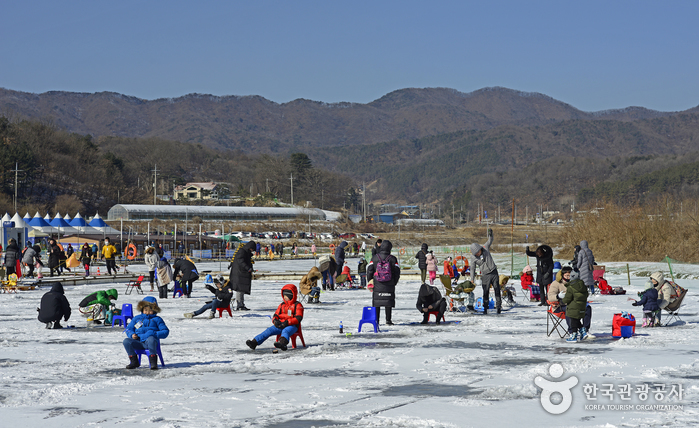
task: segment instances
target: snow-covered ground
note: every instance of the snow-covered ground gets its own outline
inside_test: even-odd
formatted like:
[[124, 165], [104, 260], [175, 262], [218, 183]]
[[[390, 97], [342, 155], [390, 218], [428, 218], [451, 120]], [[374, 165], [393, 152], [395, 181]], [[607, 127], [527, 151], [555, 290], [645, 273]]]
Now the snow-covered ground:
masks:
[[[627, 300], [641, 290], [645, 279], [634, 274], [668, 269], [664, 264], [630, 263], [632, 286], [627, 286], [626, 263], [607, 264], [609, 283], [627, 288], [627, 296], [594, 296], [592, 331], [597, 338], [581, 343], [567, 343], [556, 336], [546, 337], [546, 311], [517, 297], [518, 305], [501, 315], [449, 315], [446, 324], [422, 326], [415, 304], [419, 281], [401, 281], [397, 288], [397, 305], [393, 314], [394, 326], [383, 326], [377, 335], [369, 328], [356, 333], [363, 306], [371, 305], [370, 293], [363, 289], [322, 293], [320, 305], [307, 304], [302, 327], [307, 347], [273, 355], [272, 338], [252, 352], [244, 343], [271, 324], [269, 317], [280, 302], [280, 287], [286, 282], [254, 281], [252, 295], [245, 300], [251, 312], [233, 312], [233, 317], [185, 319], [182, 314], [199, 308], [212, 295], [197, 281], [192, 299], [158, 300], [171, 333], [162, 343], [166, 367], [157, 371], [123, 369], [128, 361], [121, 343], [125, 336], [120, 328], [88, 328], [76, 305], [86, 295], [109, 285], [65, 287], [75, 313], [68, 323], [76, 329], [47, 330], [36, 319], [36, 308], [45, 289], [0, 295], [0, 425], [28, 427], [135, 426], [145, 423], [166, 427], [270, 427], [383, 426], [419, 427], [516, 426], [696, 426], [699, 422], [699, 337], [697, 331], [699, 265], [675, 265], [680, 284], [690, 290], [681, 314], [683, 321], [666, 328], [640, 329], [641, 309]], [[548, 371], [551, 363], [561, 363], [566, 373], [558, 380], [576, 377], [571, 407], [560, 416], [546, 412], [540, 403], [541, 391], [533, 382], [538, 375], [553, 380]], [[610, 384], [615, 388], [650, 385], [651, 397], [642, 402], [634, 391], [631, 401], [623, 401], [616, 391], [612, 402], [599, 391], [595, 402], [584, 395], [584, 384], [605, 388]], [[639, 317], [636, 337], [622, 340], [611, 339], [612, 316], [623, 309]], [[260, 271], [308, 271], [313, 260], [256, 263]], [[653, 391], [662, 385], [669, 391], [682, 385], [682, 399], [653, 396]], [[138, 303], [138, 295], [120, 296], [118, 303]], [[201, 263], [200, 270], [219, 270], [219, 263]], [[640, 407], [644, 405], [680, 405], [675, 409]], [[347, 334], [339, 334], [338, 327], [342, 320]], [[124, 284], [114, 284], [121, 294]]]

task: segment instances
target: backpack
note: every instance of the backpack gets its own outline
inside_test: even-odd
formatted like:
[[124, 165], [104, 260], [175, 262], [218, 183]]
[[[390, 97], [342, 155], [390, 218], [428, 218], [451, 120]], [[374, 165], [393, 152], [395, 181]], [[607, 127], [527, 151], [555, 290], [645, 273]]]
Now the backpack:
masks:
[[320, 256], [318, 260], [319, 264], [319, 270], [322, 272], [328, 270], [330, 263], [330, 256], [326, 255], [322, 255], [324, 256]]
[[381, 255], [376, 254], [379, 260], [377, 263], [374, 278], [376, 280], [379, 282], [390, 282], [392, 279], [392, 275], [391, 268], [388, 255], [383, 261], [380, 256]]

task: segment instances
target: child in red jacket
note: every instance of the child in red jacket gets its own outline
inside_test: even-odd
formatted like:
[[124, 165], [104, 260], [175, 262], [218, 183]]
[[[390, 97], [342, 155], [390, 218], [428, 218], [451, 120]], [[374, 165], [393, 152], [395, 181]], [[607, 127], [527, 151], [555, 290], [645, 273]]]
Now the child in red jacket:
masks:
[[540, 297], [540, 291], [538, 285], [534, 283], [534, 279], [531, 266], [526, 265], [520, 277], [521, 283], [521, 287], [526, 290], [528, 289], [530, 293], [530, 301], [538, 301]]
[[304, 308], [302, 304], [297, 301], [297, 287], [292, 284], [288, 284], [282, 287], [281, 293], [283, 301], [278, 307], [272, 319], [273, 326], [271, 326], [251, 340], [247, 340], [246, 344], [253, 350], [271, 336], [276, 335], [281, 335], [280, 341], [275, 342], [274, 346], [286, 352], [290, 337], [298, 331], [301, 322], [303, 318]]

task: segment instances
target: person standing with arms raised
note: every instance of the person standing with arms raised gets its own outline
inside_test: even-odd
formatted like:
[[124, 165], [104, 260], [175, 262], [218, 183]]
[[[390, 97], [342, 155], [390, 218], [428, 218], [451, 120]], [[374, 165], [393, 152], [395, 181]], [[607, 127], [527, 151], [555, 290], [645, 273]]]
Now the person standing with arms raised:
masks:
[[480, 266], [483, 292], [483, 314], [486, 316], [489, 304], [489, 291], [491, 284], [495, 292], [497, 314], [501, 314], [501, 294], [499, 282], [499, 275], [494, 261], [489, 250], [494, 240], [493, 231], [490, 227], [487, 231], [488, 238], [486, 243], [482, 246], [477, 243], [472, 243], [470, 247], [473, 258], [470, 264], [472, 267], [470, 275], [471, 282], [474, 282], [475, 276], [476, 266]]

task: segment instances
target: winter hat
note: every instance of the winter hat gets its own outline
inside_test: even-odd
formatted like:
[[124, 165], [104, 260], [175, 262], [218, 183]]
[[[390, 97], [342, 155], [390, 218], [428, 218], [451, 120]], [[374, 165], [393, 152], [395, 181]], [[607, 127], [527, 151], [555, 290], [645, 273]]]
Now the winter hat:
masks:
[[654, 288], [652, 281], [648, 280], [645, 284], [644, 291], [649, 289]]
[[472, 243], [470, 246], [471, 253], [475, 256], [478, 251], [480, 251], [482, 247], [478, 244], [476, 243]]
[[576, 280], [580, 279], [580, 275], [579, 271], [572, 271], [571, 274], [570, 281], [572, 282]]
[[530, 273], [532, 272], [532, 268], [528, 265], [524, 267], [523, 272], [524, 273]]
[[291, 290], [287, 289], [286, 289], [282, 291], [282, 295], [289, 298], [289, 300], [293, 299], [293, 293]]
[[555, 262], [553, 268], [556, 269], [560, 270], [562, 265], [561, 264], [560, 262]]
[[157, 314], [157, 313], [161, 312], [161, 308], [158, 306], [156, 298], [151, 296], [148, 296], [138, 303], [137, 308], [138, 312], [143, 312], [144, 307], [150, 307], [153, 311], [153, 312]]
[[665, 281], [664, 276], [661, 272], [657, 271], [650, 275], [650, 278], [656, 281], [657, 281], [658, 285], [662, 285]]

